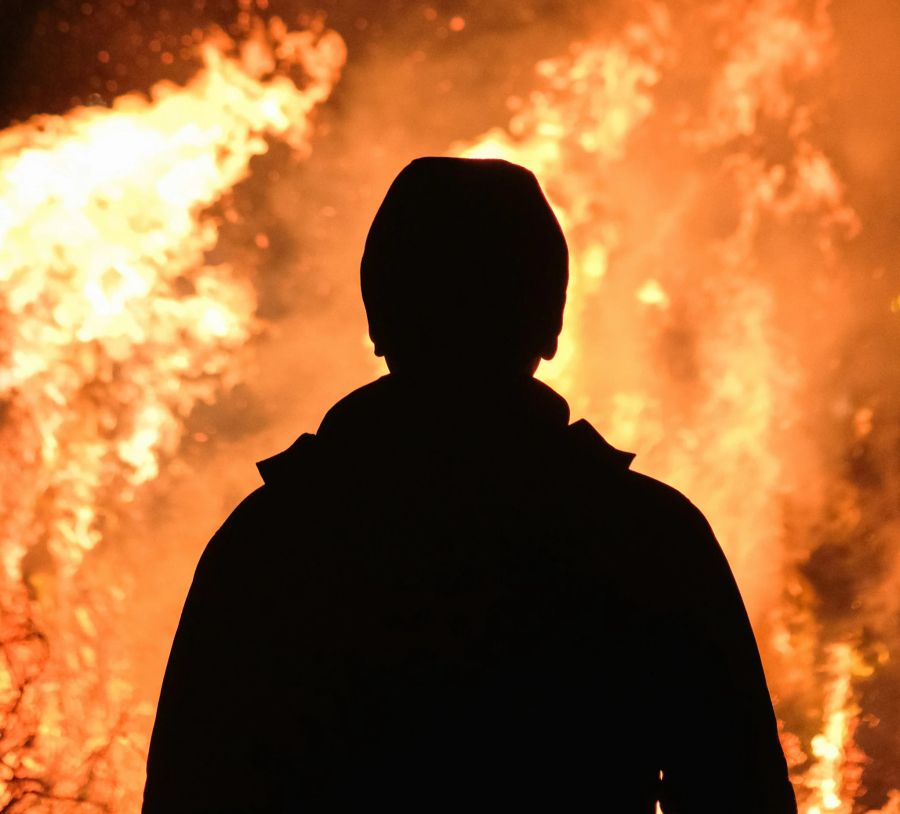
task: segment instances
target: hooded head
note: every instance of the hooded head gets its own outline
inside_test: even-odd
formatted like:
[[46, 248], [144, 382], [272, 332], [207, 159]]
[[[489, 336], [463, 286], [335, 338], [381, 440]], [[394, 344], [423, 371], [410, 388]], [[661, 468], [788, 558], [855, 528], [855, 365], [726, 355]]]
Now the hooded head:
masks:
[[568, 273], [568, 251], [563, 233], [534, 175], [523, 167], [501, 160], [419, 158], [408, 165], [393, 182], [370, 228], [361, 264], [362, 293], [375, 353], [385, 356], [392, 370], [402, 368], [417, 374], [455, 364], [492, 374], [534, 369], [539, 359], [554, 356], [561, 327]]

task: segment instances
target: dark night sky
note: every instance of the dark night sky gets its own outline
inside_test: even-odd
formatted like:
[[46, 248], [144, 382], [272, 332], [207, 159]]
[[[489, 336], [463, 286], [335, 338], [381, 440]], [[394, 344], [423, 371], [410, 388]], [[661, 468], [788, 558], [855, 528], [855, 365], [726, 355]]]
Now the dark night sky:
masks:
[[[198, 64], [185, 50], [185, 40], [195, 29], [218, 25], [234, 33], [243, 0], [161, 0], [4, 0], [0, 6], [0, 127], [37, 113], [60, 113], [96, 94], [106, 99], [130, 90], [144, 90], [159, 79], [185, 80]], [[477, 14], [480, 30], [511, 32], [551, 18], [558, 26], [579, 29], [588, 17], [596, 18], [598, 10], [584, 11], [584, 4], [561, 0], [534, 0], [525, 4], [487, 3], [476, 0], [434, 0], [430, 2], [347, 0], [263, 0], [266, 10], [253, 12], [262, 16], [279, 15], [290, 24], [303, 14], [324, 13], [328, 25], [338, 30], [348, 44], [351, 60], [377, 56], [380, 50], [401, 43], [406, 51], [421, 49], [438, 56], [448, 48], [456, 49], [472, 36], [469, 32], [449, 33], [446, 22], [453, 17]], [[97, 57], [105, 50], [108, 60]]]

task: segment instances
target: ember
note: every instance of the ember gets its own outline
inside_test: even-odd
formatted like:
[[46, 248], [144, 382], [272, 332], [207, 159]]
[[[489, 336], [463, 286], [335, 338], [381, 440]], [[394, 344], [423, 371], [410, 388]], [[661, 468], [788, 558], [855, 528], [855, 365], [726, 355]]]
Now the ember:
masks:
[[[560, 354], [538, 372], [617, 445], [638, 452], [636, 468], [677, 485], [708, 515], [738, 578], [757, 630], [803, 814], [900, 812], [898, 753], [900, 679], [889, 657], [897, 644], [898, 472], [884, 451], [898, 440], [900, 408], [884, 388], [891, 351], [839, 368], [855, 333], [874, 332], [880, 343], [897, 334], [898, 287], [871, 306], [882, 285], [853, 279], [852, 245], [865, 238], [866, 221], [838, 167], [825, 122], [826, 85], [839, 43], [827, 0], [730, 0], [698, 5], [634, 0], [570, 37], [547, 32], [561, 47], [503, 52], [525, 77], [487, 128], [482, 117], [442, 104], [433, 126], [394, 86], [450, 95], [454, 83], [435, 69], [413, 32], [354, 69], [354, 44], [385, 38], [376, 13], [360, 13], [331, 31], [314, 21], [295, 31], [273, 16], [264, 25], [240, 2], [242, 38], [192, 31], [185, 41], [202, 42], [203, 66], [186, 84], [158, 83], [148, 93], [27, 121], [0, 132], [0, 355], [2, 518], [0, 530], [0, 811], [137, 811], [154, 699], [178, 609], [209, 526], [196, 527], [194, 505], [167, 504], [161, 518], [146, 508], [187, 472], [198, 474], [213, 525], [251, 482], [230, 472], [285, 445], [367, 368], [354, 268], [377, 192], [409, 158], [428, 152], [511, 159], [536, 171], [569, 238], [573, 267]], [[472, 64], [491, 27], [470, 7], [419, 10], [446, 65]], [[298, 291], [280, 312], [259, 306], [270, 282], [221, 236], [237, 222], [252, 249], [287, 267]], [[280, 168], [290, 152], [305, 159], [302, 189], [288, 170], [259, 209], [232, 207], [232, 199], [259, 168]], [[261, 416], [247, 441], [227, 437], [239, 385], [280, 405]], [[327, 105], [345, 58], [348, 41], [347, 92], [314, 141], [314, 107]], [[141, 582], [156, 584], [163, 613], [146, 618], [131, 607]], [[304, 240], [302, 253], [266, 229], [275, 209]], [[140, 547], [173, 534], [191, 543], [175, 555], [160, 542], [159, 561]], [[277, 140], [292, 150], [252, 165]], [[316, 372], [296, 378], [296, 357], [311, 358]], [[281, 337], [281, 350], [253, 338], [268, 331]], [[130, 514], [149, 518], [140, 534], [126, 523]], [[191, 453], [191, 443], [213, 449], [205, 459]], [[152, 639], [152, 657], [136, 651]]]

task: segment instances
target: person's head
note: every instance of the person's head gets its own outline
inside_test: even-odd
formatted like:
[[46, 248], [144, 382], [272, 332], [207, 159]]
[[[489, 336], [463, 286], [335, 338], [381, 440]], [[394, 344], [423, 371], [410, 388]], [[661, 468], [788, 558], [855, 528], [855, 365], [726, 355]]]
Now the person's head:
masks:
[[568, 250], [562, 231], [533, 173], [522, 167], [502, 160], [419, 158], [404, 168], [392, 184], [370, 227], [361, 264], [362, 294], [376, 354], [385, 357], [392, 371], [402, 370], [418, 376], [453, 368], [496, 376], [534, 372], [540, 358], [549, 359], [555, 354], [562, 321], [568, 275]]

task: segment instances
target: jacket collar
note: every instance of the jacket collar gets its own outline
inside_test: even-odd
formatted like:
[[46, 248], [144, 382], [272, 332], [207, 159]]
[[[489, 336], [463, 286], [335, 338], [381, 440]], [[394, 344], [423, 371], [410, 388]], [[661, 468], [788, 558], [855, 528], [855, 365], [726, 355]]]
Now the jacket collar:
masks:
[[446, 379], [423, 386], [389, 374], [354, 391], [334, 405], [326, 414], [316, 434], [303, 433], [287, 450], [256, 464], [266, 484], [288, 478], [323, 450], [339, 454], [399, 444], [421, 447], [431, 445], [478, 448], [487, 443], [516, 445], [527, 439], [556, 436], [574, 443], [598, 463], [621, 470], [627, 469], [635, 455], [614, 448], [584, 419], [569, 425], [569, 406], [563, 397], [537, 379], [527, 378], [506, 387], [473, 388], [458, 380]]
[[420, 439], [433, 435], [444, 438], [531, 433], [565, 428], [569, 420], [569, 407], [564, 399], [540, 381], [529, 377], [502, 387], [491, 385], [475, 386], [461, 379], [449, 378], [427, 382], [410, 381], [394, 375], [386, 375], [348, 395], [327, 412], [317, 433], [318, 437], [329, 441], [344, 438], [355, 442], [385, 434], [408, 436], [413, 435]]

